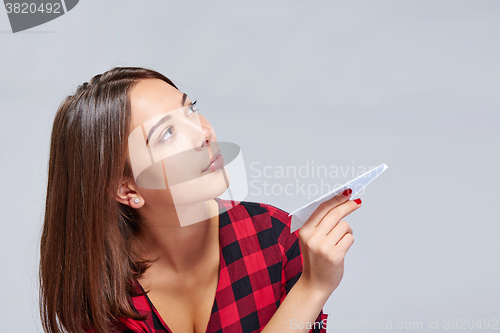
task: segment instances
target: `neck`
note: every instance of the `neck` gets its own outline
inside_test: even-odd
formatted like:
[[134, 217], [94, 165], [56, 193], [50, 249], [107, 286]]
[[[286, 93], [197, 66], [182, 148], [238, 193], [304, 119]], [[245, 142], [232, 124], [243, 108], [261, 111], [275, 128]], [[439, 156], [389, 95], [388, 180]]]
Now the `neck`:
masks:
[[177, 273], [190, 273], [203, 267], [208, 257], [219, 251], [219, 216], [218, 203], [212, 199], [207, 201], [190, 205], [164, 207], [157, 209], [143, 207], [141, 213], [143, 228], [137, 239], [139, 251], [144, 259], [159, 259], [152, 265]]

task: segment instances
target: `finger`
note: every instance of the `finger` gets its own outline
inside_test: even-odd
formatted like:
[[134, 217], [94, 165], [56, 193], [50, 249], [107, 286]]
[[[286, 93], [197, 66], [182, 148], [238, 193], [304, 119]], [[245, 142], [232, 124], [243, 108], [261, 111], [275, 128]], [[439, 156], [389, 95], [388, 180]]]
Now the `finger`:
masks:
[[346, 202], [350, 197], [352, 193], [352, 189], [347, 189], [342, 192], [336, 195], [330, 199], [323, 202], [319, 205], [304, 224], [303, 227], [307, 225], [312, 227], [316, 227], [327, 213], [334, 208]]
[[352, 234], [347, 233], [342, 237], [335, 247], [335, 250], [343, 254], [344, 257], [345, 255], [345, 254], [350, 248], [354, 241], [354, 238]]
[[329, 245], [326, 245], [332, 248], [336, 245], [345, 234], [350, 233], [352, 236], [352, 229], [348, 223], [346, 221], [342, 220], [333, 228], [327, 236], [326, 240], [324, 241]]
[[354, 211], [358, 209], [362, 205], [353, 200], [349, 200], [343, 204], [336, 207], [328, 212], [321, 221], [315, 230], [320, 234], [326, 236], [337, 224], [341, 220]]

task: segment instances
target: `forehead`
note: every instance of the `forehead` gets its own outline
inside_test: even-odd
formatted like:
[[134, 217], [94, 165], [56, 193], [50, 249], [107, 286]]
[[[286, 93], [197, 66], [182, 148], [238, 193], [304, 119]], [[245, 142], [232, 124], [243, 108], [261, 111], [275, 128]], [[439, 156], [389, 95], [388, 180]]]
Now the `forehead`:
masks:
[[[133, 129], [145, 122], [157, 116], [182, 107], [182, 101], [183, 93], [164, 81], [159, 79], [143, 79], [136, 83], [130, 92], [130, 99], [132, 116], [131, 121], [131, 128]], [[186, 100], [186, 105], [190, 101], [188, 97]]]

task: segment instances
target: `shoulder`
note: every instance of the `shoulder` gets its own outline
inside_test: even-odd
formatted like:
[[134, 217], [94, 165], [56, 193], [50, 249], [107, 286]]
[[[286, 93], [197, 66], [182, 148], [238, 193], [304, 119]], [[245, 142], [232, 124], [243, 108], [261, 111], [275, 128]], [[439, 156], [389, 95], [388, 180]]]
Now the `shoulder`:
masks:
[[267, 216], [268, 217], [273, 219], [282, 224], [290, 226], [291, 218], [287, 212], [270, 204], [258, 202], [244, 201], [236, 201], [217, 198], [216, 199], [219, 203], [219, 210], [221, 214], [227, 214], [232, 220], [236, 220]]
[[272, 233], [274, 238], [281, 244], [285, 244], [290, 237], [291, 223], [291, 216], [284, 210], [269, 204], [259, 202], [243, 201], [233, 201], [216, 198], [219, 203], [221, 217], [220, 221], [222, 229], [227, 224], [232, 224], [232, 228], [245, 229], [249, 229], [249, 221], [257, 234]]

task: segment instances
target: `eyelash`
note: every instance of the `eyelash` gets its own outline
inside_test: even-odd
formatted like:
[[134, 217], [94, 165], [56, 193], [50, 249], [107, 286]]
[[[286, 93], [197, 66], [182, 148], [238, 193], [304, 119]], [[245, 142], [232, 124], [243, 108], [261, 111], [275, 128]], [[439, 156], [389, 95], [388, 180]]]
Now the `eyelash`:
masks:
[[[160, 136], [159, 144], [160, 143], [162, 143], [169, 139], [165, 139], [165, 134], [166, 134], [172, 131], [170, 130], [174, 130], [174, 132], [170, 135], [173, 136], [175, 132], [175, 131], [174, 126], [169, 126]], [[196, 100], [189, 105], [189, 109], [194, 112], [198, 112], [198, 111], [195, 104], [196, 104], [197, 100]]]
[[195, 102], [192, 102], [189, 108], [190, 109], [194, 112], [198, 112], [197, 108], [195, 104], [196, 104], [197, 100], [193, 101]]

